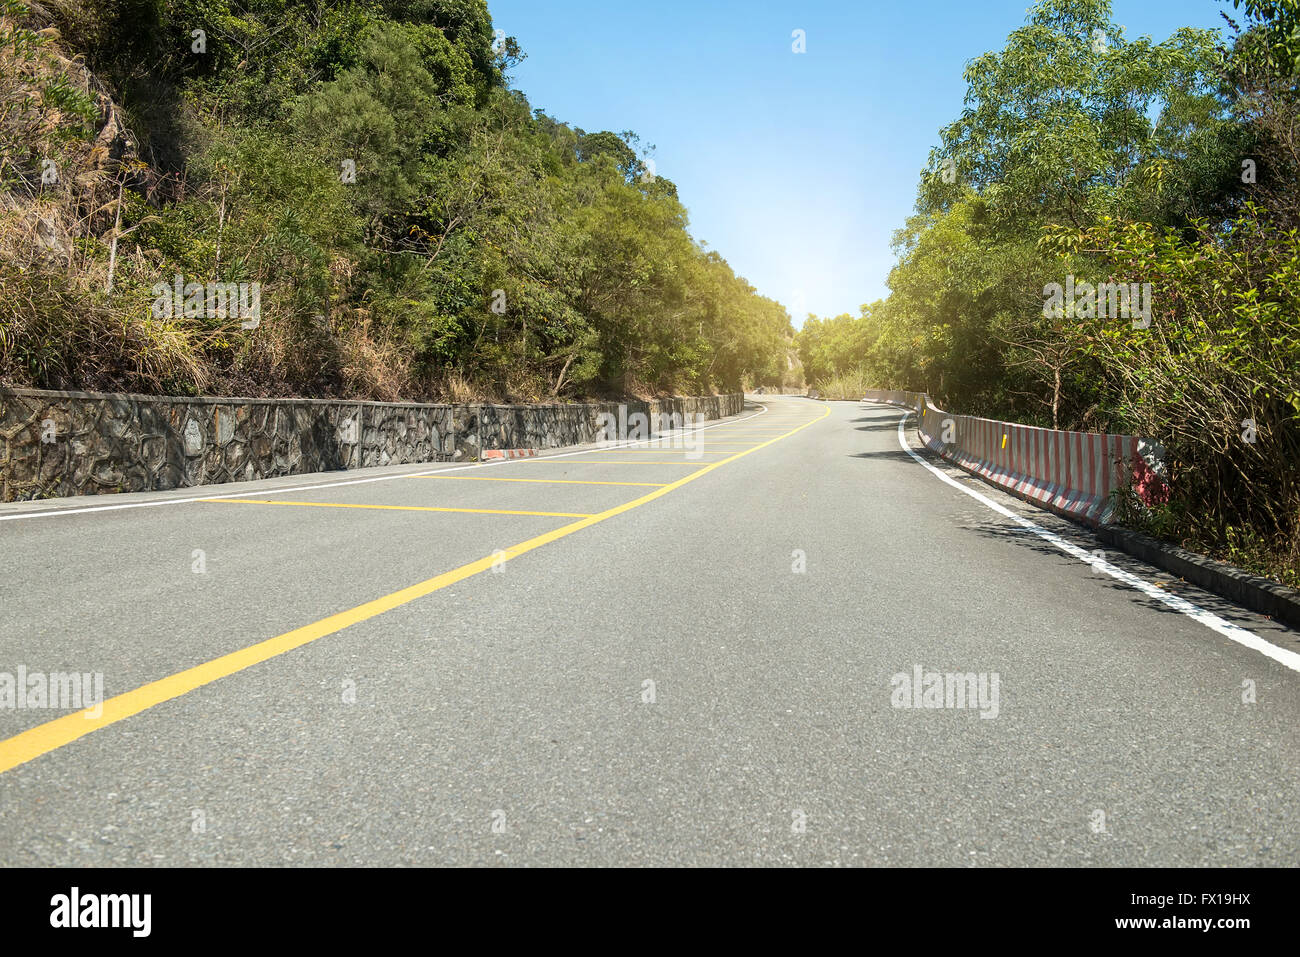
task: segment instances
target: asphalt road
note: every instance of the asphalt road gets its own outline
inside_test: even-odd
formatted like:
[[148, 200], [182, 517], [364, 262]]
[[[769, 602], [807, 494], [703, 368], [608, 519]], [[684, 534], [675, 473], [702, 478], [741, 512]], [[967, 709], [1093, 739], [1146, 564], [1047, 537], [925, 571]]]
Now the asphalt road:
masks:
[[[935, 475], [900, 447], [899, 410], [867, 404], [758, 397], [746, 413], [695, 435], [706, 450], [626, 448], [471, 467], [405, 466], [164, 493], [0, 505], [0, 671], [101, 673], [107, 701], [99, 718], [47, 708], [0, 708], [0, 865], [391, 865], [395, 864], [1294, 865], [1300, 862], [1300, 675], [1286, 662], [1300, 647], [1297, 634], [1113, 552], [1108, 563], [1281, 649], [1272, 658], [1082, 561]], [[1103, 548], [1085, 532], [941, 465], [944, 475], [1090, 552]], [[974, 674], [978, 700], [927, 699], [928, 674]]]

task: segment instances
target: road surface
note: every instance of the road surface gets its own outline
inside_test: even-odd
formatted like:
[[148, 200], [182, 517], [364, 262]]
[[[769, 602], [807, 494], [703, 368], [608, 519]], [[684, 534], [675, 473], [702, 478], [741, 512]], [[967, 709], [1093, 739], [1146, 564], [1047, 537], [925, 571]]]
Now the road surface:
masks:
[[[1300, 649], [1297, 634], [1113, 552], [1106, 561], [1241, 628], [1282, 653], [1269, 657], [1087, 564], [929, 471], [900, 445], [900, 410], [870, 404], [755, 397], [745, 412], [691, 436], [704, 450], [636, 446], [477, 466], [403, 466], [162, 493], [0, 505], [0, 672], [101, 674], [106, 700], [99, 718], [48, 708], [0, 708], [0, 862], [4, 865], [785, 864], [836, 865], [1294, 865], [1300, 862], [1300, 676], [1284, 659]], [[1091, 552], [1101, 547], [1083, 531], [939, 464], [944, 475]]]

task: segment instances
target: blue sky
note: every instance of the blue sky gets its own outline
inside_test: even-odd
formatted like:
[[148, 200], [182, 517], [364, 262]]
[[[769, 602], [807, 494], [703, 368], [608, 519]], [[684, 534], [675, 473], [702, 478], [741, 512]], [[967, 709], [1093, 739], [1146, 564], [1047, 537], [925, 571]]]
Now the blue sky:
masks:
[[[527, 94], [532, 105], [588, 132], [633, 130], [651, 145], [658, 173], [674, 181], [691, 217], [691, 234], [721, 254], [763, 294], [783, 302], [801, 325], [804, 311], [833, 316], [883, 296], [893, 259], [889, 239], [912, 210], [918, 177], [941, 127], [959, 115], [965, 90], [962, 75], [967, 60], [1003, 46], [1007, 34], [1023, 24], [1031, 0], [801, 0], [488, 0], [496, 27], [518, 38], [528, 58], [512, 71], [513, 84]], [[1113, 0], [1114, 18], [1131, 38], [1145, 34], [1162, 41], [1180, 26], [1221, 27], [1220, 11], [1232, 12], [1231, 4], [1208, 0]], [[791, 53], [791, 33], [805, 30], [807, 53]]]

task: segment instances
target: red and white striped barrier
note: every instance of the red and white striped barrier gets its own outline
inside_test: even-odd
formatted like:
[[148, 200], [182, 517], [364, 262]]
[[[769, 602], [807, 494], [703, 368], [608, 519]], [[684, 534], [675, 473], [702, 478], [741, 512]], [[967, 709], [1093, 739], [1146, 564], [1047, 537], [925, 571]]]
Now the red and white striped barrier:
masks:
[[534, 457], [538, 455], [538, 450], [534, 449], [489, 449], [481, 451], [480, 459], [484, 461], [496, 459], [512, 459]]
[[1162, 468], [1163, 451], [1156, 445], [1128, 435], [1060, 431], [949, 413], [934, 406], [924, 394], [871, 390], [865, 399], [906, 406], [920, 412], [919, 432], [928, 447], [961, 468], [1030, 501], [1074, 519], [1095, 525], [1109, 522], [1113, 508], [1111, 492], [1131, 486], [1142, 502], [1150, 506], [1167, 500], [1170, 490], [1156, 470]]

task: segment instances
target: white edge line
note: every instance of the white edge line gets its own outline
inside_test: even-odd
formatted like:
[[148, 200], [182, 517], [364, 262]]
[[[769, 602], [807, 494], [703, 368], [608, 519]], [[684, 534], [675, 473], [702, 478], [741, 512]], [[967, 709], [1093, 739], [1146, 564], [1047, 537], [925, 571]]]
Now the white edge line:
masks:
[[908, 444], [905, 431], [905, 422], [912, 413], [907, 411], [898, 421], [898, 437], [901, 447], [914, 460], [941, 480], [977, 500], [989, 508], [1013, 521], [1066, 553], [1179, 612], [1235, 642], [1258, 652], [1295, 671], [1300, 672], [1300, 653], [1279, 647], [1254, 633], [1229, 622], [1176, 595], [1170, 594], [1075, 545], [948, 476], [915, 453]]
[[[221, 499], [234, 499], [373, 483], [479, 468], [488, 468], [506, 464], [518, 464], [519, 460], [502, 460], [385, 476], [258, 491], [235, 492], [155, 501], [90, 506], [79, 508], [8, 514], [0, 514], [0, 522], [119, 510], [177, 505]], [[600, 447], [537, 457], [549, 459], [604, 452], [616, 448], [629, 447], [657, 442], [689, 433], [701, 432], [730, 425], [766, 414], [770, 409], [759, 402], [761, 411], [743, 418], [692, 429], [671, 430], [651, 439], [639, 441], [604, 445]]]

